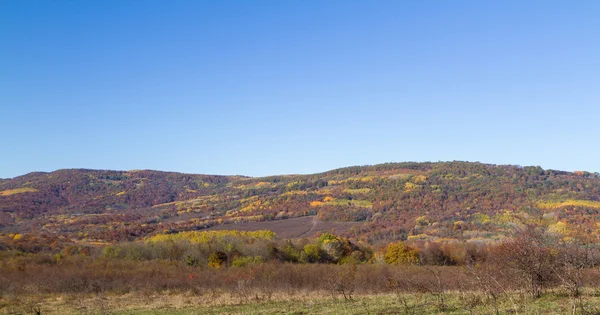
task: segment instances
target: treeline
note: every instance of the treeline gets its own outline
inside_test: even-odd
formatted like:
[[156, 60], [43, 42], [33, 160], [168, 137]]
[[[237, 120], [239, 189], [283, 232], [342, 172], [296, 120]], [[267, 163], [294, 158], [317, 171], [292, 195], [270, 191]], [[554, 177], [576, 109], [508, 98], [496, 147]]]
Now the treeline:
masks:
[[205, 270], [236, 268], [253, 268], [266, 264], [286, 264], [305, 265], [309, 264], [354, 266], [359, 265], [382, 265], [436, 267], [457, 267], [470, 270], [478, 269], [493, 273], [495, 277], [511, 279], [529, 290], [533, 296], [539, 296], [544, 289], [562, 283], [577, 294], [585, 282], [584, 275], [587, 270], [600, 265], [600, 246], [586, 231], [566, 238], [538, 226], [529, 225], [519, 229], [512, 237], [493, 244], [458, 242], [443, 243], [425, 242], [394, 242], [383, 247], [375, 248], [362, 244], [357, 244], [346, 238], [326, 233], [314, 239], [281, 240], [272, 231], [219, 231], [187, 232], [172, 234], [159, 234], [139, 242], [124, 243], [97, 248], [70, 246], [55, 254], [27, 254], [14, 251], [1, 252], [0, 267], [14, 272], [28, 269], [34, 266], [58, 266], [80, 261], [87, 264], [123, 262], [146, 264], [168, 264], [172, 266], [183, 266]]
[[[201, 267], [221, 267], [253, 265], [268, 262], [309, 264], [313, 263], [326, 264], [371, 264], [384, 263], [396, 265], [463, 266], [500, 261], [511, 256], [519, 249], [525, 248], [523, 241], [530, 247], [534, 245], [556, 255], [579, 253], [578, 251], [586, 250], [588, 262], [592, 265], [600, 264], [600, 255], [595, 254], [599, 246], [594, 234], [583, 228], [566, 236], [541, 226], [525, 225], [517, 229], [513, 236], [497, 242], [463, 242], [452, 240], [441, 242], [419, 240], [391, 242], [384, 246], [375, 246], [363, 243], [357, 243], [348, 238], [328, 233], [324, 233], [315, 238], [279, 239], [274, 232], [266, 230], [248, 232], [233, 230], [209, 231], [195, 231], [175, 233], [157, 234], [142, 241], [126, 242], [105, 246], [74, 245], [56, 249], [40, 248], [40, 255], [50, 255], [57, 261], [74, 256], [85, 256], [97, 259], [116, 259], [136, 261], [162, 260], [183, 263], [190, 266]], [[17, 241], [32, 242], [19, 234], [11, 235]], [[19, 251], [5, 249], [3, 253], [26, 253]], [[514, 251], [510, 247], [517, 247]]]
[[[296, 263], [346, 264], [351, 263], [357, 264], [370, 262], [373, 256], [373, 250], [367, 246], [360, 246], [345, 238], [326, 233], [315, 239], [284, 240], [278, 239], [272, 231], [257, 231], [249, 232], [224, 230], [220, 231], [186, 232], [174, 234], [160, 234], [149, 238], [145, 241], [112, 245], [94, 253], [95, 257], [123, 259], [137, 261], [160, 260], [177, 261], [190, 266], [218, 268], [231, 266], [242, 267], [259, 264], [267, 262]], [[81, 252], [76, 249], [75, 253]]]

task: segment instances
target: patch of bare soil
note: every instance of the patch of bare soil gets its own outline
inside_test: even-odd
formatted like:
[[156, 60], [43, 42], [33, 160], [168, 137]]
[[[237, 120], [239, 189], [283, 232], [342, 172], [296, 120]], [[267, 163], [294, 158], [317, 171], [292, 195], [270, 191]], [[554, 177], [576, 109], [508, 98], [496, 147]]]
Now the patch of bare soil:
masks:
[[339, 234], [349, 231], [353, 226], [360, 225], [360, 222], [343, 222], [321, 221], [317, 220], [315, 215], [303, 217], [295, 218], [271, 221], [259, 222], [233, 223], [215, 226], [208, 230], [236, 230], [245, 231], [266, 230], [270, 230], [274, 232], [281, 238], [287, 238], [310, 237], [316, 234], [326, 232]]

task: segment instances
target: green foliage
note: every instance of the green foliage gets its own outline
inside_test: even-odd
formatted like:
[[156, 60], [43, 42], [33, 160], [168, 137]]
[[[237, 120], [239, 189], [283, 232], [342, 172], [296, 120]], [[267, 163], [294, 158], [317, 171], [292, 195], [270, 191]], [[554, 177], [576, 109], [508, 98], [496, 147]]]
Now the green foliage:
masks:
[[349, 189], [344, 189], [343, 192], [346, 193], [354, 195], [355, 194], [366, 194], [370, 192], [371, 190], [371, 188], [361, 188], [353, 189], [347, 188]]
[[341, 199], [337, 199], [333, 198], [320, 204], [320, 206], [345, 206], [343, 207], [349, 206], [354, 207], [371, 208], [372, 206], [372, 202], [368, 200], [359, 200]]
[[245, 267], [251, 265], [255, 265], [259, 264], [264, 263], [264, 259], [260, 256], [250, 257], [252, 256], [239, 256], [241, 257], [237, 257], [232, 261], [231, 266], [236, 267]]
[[329, 233], [322, 233], [317, 240], [318, 243], [321, 244], [325, 243], [327, 241], [338, 241], [340, 240], [339, 237]]
[[103, 256], [106, 258], [119, 258], [121, 255], [121, 248], [113, 246], [108, 246], [103, 249]]
[[201, 264], [199, 259], [191, 255], [187, 255], [185, 258], [185, 261], [186, 265], [191, 266], [200, 266]]
[[421, 216], [415, 219], [415, 223], [420, 226], [427, 226], [429, 223], [429, 221], [426, 216]]
[[125, 259], [132, 260], [140, 261], [141, 260], [146, 260], [150, 258], [150, 255], [146, 248], [142, 245], [135, 244], [131, 244], [126, 252]]
[[356, 250], [357, 251], [353, 251], [350, 255], [345, 256], [340, 259], [339, 264], [358, 264], [366, 261], [366, 257], [364, 253], [362, 251]]
[[[320, 248], [319, 254], [322, 259], [325, 257], [330, 261], [337, 263], [341, 263], [343, 259], [349, 256], [356, 251], [360, 251], [360, 248], [346, 238], [341, 238], [332, 234], [324, 233], [317, 239], [317, 243]], [[364, 259], [365, 256], [363, 252], [362, 258]], [[354, 257], [358, 258], [357, 253]]]
[[306, 244], [303, 249], [303, 262], [312, 263], [318, 262], [321, 260], [322, 256], [322, 252], [319, 246], [315, 244]]
[[301, 253], [291, 242], [287, 241], [283, 247], [281, 248], [281, 252], [285, 256], [283, 256], [286, 261], [293, 262], [297, 262], [299, 261], [301, 257]]

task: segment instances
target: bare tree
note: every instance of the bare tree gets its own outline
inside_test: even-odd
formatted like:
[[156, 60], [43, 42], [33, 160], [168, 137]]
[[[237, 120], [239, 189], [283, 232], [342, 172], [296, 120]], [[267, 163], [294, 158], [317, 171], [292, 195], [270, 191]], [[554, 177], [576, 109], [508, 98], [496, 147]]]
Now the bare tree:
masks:
[[512, 273], [514, 282], [520, 282], [528, 291], [534, 299], [540, 297], [544, 289], [552, 284], [557, 282], [557, 275], [556, 270], [560, 268], [556, 251], [552, 248], [557, 244], [553, 236], [547, 233], [539, 227], [530, 226], [526, 226], [516, 232], [514, 238], [501, 244], [496, 255], [496, 262], [500, 268], [506, 269]]

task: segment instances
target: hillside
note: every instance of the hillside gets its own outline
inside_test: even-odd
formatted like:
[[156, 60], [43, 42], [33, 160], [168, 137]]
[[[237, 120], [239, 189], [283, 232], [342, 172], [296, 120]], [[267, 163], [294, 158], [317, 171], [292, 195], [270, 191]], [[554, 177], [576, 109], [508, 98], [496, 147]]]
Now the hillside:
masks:
[[[198, 175], [152, 171], [59, 170], [51, 173], [33, 173], [0, 182], [0, 247], [37, 250], [75, 244], [103, 244], [137, 239], [157, 233], [215, 228], [264, 229], [270, 226], [286, 231], [295, 228], [301, 237], [333, 229], [338, 233], [366, 243], [388, 242], [397, 239], [442, 241], [451, 239], [486, 242], [500, 239], [516, 226], [525, 223], [543, 224], [556, 231], [565, 233], [584, 222], [595, 222], [594, 216], [600, 209], [600, 177], [597, 173], [544, 170], [539, 167], [525, 167], [462, 162], [442, 162], [438, 163], [393, 163], [370, 166], [349, 167], [311, 175], [287, 175], [256, 178], [237, 176]], [[305, 220], [283, 221], [291, 218], [310, 217]]]

